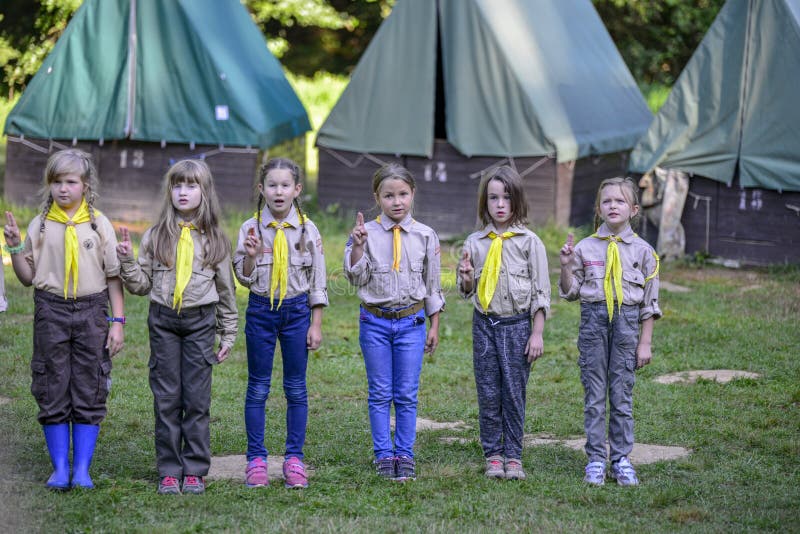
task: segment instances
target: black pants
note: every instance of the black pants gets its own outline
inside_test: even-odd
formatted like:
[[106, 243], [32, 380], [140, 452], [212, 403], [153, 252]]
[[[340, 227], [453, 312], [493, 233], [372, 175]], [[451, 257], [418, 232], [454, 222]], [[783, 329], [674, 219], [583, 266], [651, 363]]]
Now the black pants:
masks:
[[210, 465], [210, 432], [209, 428], [212, 372], [212, 366], [216, 361], [214, 350], [216, 320], [214, 304], [181, 310], [180, 314], [170, 308], [151, 302], [148, 320], [151, 354], [149, 362], [150, 372], [149, 382], [154, 398], [156, 460], [160, 477], [171, 476], [178, 478], [185, 475], [206, 476]]
[[99, 424], [106, 416], [106, 401], [110, 388], [112, 363], [106, 346], [108, 331], [107, 315], [108, 307], [108, 296], [106, 291], [74, 299], [36, 289], [34, 296], [33, 354], [31, 363], [32, 377], [31, 391], [39, 407], [38, 420], [40, 424], [57, 424], [70, 422], [93, 425]]

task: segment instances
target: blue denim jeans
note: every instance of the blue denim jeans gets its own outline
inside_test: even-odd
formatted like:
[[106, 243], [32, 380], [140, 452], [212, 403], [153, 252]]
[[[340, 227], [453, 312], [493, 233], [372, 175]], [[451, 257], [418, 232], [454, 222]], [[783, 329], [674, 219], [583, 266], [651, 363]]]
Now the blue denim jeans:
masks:
[[248, 461], [258, 457], [266, 458], [268, 453], [264, 443], [265, 419], [265, 407], [270, 391], [273, 362], [276, 342], [280, 342], [283, 366], [283, 386], [287, 404], [286, 424], [287, 430], [285, 456], [296, 456], [302, 459], [308, 415], [306, 376], [308, 353], [306, 340], [311, 314], [306, 294], [284, 300], [279, 309], [270, 310], [269, 298], [250, 293], [245, 328], [248, 365], [248, 383], [245, 401], [244, 415], [248, 443], [247, 452]]
[[[424, 310], [400, 319], [378, 318], [361, 307], [359, 341], [364, 358], [368, 385], [368, 406], [375, 458], [380, 459], [397, 455], [414, 456], [413, 451], [416, 435], [417, 398], [426, 335], [425, 316]], [[392, 402], [395, 408], [395, 438], [393, 447], [390, 428], [390, 411]]]

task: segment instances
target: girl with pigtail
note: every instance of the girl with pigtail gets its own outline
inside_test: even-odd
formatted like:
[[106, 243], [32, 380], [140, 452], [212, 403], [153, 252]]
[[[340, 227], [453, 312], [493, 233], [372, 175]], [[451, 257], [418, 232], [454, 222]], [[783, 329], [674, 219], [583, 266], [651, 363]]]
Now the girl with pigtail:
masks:
[[[94, 488], [89, 471], [101, 423], [106, 414], [106, 401], [110, 386], [111, 357], [120, 351], [123, 345], [124, 305], [119, 263], [115, 251], [117, 242], [111, 222], [93, 207], [98, 185], [97, 174], [89, 154], [75, 148], [54, 153], [48, 160], [44, 175], [42, 212], [30, 223], [24, 243], [13, 214], [7, 211], [4, 233], [15, 273], [22, 285], [34, 287], [34, 317], [31, 391], [39, 407], [38, 419], [42, 427], [54, 471], [46, 483], [50, 489], [66, 490], [71, 487]], [[71, 478], [69, 455], [71, 437], [73, 450]]]
[[248, 487], [264, 487], [268, 485], [267, 452], [264, 442], [266, 402], [270, 392], [273, 361], [276, 342], [280, 341], [283, 367], [283, 386], [287, 401], [285, 457], [283, 471], [286, 488], [305, 488], [308, 484], [303, 452], [308, 414], [306, 375], [309, 350], [317, 350], [321, 343], [322, 308], [328, 305], [325, 261], [320, 233], [312, 221], [303, 214], [298, 199], [302, 189], [301, 172], [297, 164], [286, 158], [273, 158], [260, 168], [257, 188], [259, 197], [256, 214], [241, 225], [234, 260], [234, 272], [240, 283], [250, 289], [245, 328], [248, 365], [248, 383], [245, 401], [245, 423], [248, 442], [245, 480]]

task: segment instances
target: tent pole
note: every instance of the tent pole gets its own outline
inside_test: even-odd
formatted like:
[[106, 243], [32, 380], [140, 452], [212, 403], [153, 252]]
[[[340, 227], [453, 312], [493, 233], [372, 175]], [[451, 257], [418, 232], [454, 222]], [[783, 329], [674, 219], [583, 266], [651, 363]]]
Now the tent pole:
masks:
[[136, 0], [130, 0], [129, 24], [128, 47], [128, 78], [127, 82], [128, 94], [127, 111], [124, 132], [125, 138], [132, 138], [134, 131], [134, 124], [136, 80], [136, 59], [137, 41], [136, 14], [137, 9]]

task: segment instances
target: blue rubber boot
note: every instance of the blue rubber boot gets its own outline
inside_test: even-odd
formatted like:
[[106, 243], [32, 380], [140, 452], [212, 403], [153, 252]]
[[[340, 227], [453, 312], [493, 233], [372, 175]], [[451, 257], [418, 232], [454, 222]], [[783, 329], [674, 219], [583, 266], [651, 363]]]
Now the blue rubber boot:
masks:
[[73, 453], [73, 466], [72, 487], [79, 487], [89, 489], [95, 488], [89, 474], [89, 469], [92, 459], [100, 427], [97, 425], [92, 425], [73, 423], [72, 427]]
[[62, 423], [42, 426], [51, 461], [54, 471], [47, 481], [47, 487], [57, 490], [66, 490], [70, 488], [69, 477], [70, 473], [69, 458], [70, 438], [69, 423]]

